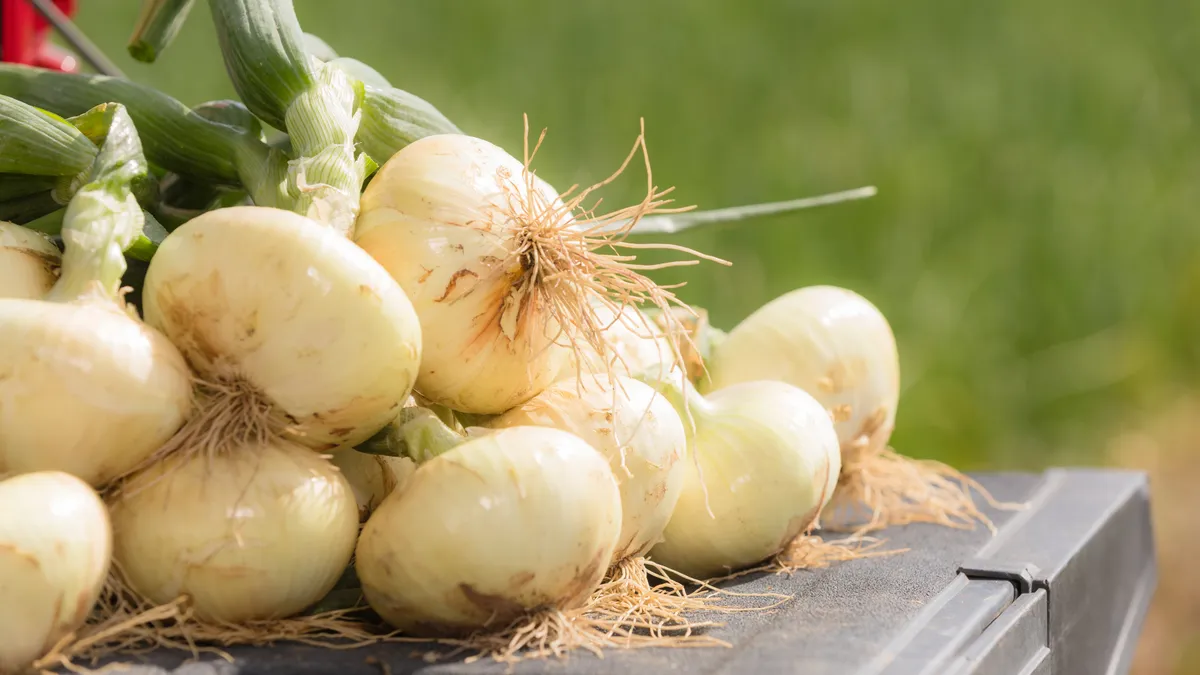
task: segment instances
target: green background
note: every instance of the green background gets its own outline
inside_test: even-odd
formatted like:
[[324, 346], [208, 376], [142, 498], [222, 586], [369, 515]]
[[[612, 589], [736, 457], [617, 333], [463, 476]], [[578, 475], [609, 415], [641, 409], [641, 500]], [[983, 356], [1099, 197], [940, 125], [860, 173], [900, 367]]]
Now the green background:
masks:
[[[342, 54], [368, 61], [396, 84], [432, 101], [465, 130], [519, 153], [523, 113], [550, 132], [537, 167], [557, 187], [596, 181], [620, 163], [645, 117], [657, 184], [676, 185], [679, 202], [710, 208], [795, 197], [873, 184], [881, 193], [870, 201], [706, 230], [677, 240], [734, 262], [728, 269], [708, 264], [660, 276], [665, 281], [688, 281], [682, 297], [710, 310], [716, 324], [726, 328], [782, 292], [810, 284], [838, 284], [865, 294], [887, 314], [899, 338], [904, 388], [894, 445], [904, 454], [945, 459], [963, 468], [1035, 469], [1050, 464], [1104, 463], [1106, 442], [1192, 389], [1200, 366], [1200, 233], [1192, 217], [1200, 202], [1200, 5], [1184, 0], [828, 1], [435, 1], [299, 0], [300, 21]], [[190, 104], [230, 95], [206, 9], [199, 6], [174, 47], [153, 67], [135, 64], [122, 49], [138, 12], [135, 0], [82, 0], [78, 22], [135, 79], [161, 87]], [[614, 206], [641, 198], [642, 176], [634, 170], [604, 200]]]

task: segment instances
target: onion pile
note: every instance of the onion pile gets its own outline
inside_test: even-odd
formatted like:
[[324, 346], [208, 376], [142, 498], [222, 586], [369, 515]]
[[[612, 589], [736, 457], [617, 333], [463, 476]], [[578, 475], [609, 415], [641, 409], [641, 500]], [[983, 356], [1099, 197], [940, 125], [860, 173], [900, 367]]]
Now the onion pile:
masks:
[[[836, 495], [863, 484], [863, 462], [885, 456], [899, 395], [896, 345], [884, 317], [864, 300], [841, 289], [804, 289], [767, 305], [726, 336], [645, 273], [661, 267], [723, 261], [678, 246], [627, 242], [629, 234], [674, 232], [692, 225], [815, 205], [815, 201], [684, 215], [653, 182], [643, 129], [618, 171], [590, 188], [559, 190], [531, 169], [541, 138], [515, 156], [486, 140], [462, 133], [432, 106], [300, 30], [289, 0], [209, 0], [226, 68], [241, 100], [188, 108], [159, 92], [120, 79], [46, 73], [0, 64], [0, 139], [27, 155], [0, 158], [0, 174], [21, 176], [0, 196], [33, 189], [49, 210], [0, 227], [0, 475], [0, 527], [0, 671], [149, 644], [250, 643], [285, 636], [314, 643], [377, 639], [392, 628], [417, 637], [451, 636], [507, 656], [540, 635], [535, 654], [581, 645], [619, 646], [691, 629], [686, 612], [696, 608], [678, 578], [705, 579], [772, 563], [814, 529]], [[169, 43], [188, 4], [150, 1], [135, 33], [135, 56], [152, 61]], [[645, 197], [629, 207], [598, 216], [592, 194], [617, 179], [639, 156], [646, 170]], [[647, 247], [674, 250], [685, 260], [639, 265], [635, 253]], [[124, 278], [126, 255], [150, 261], [144, 279]], [[78, 630], [91, 652], [58, 651], [61, 637]], [[133, 284], [139, 307], [126, 306], [124, 283]], [[33, 618], [22, 628], [11, 610], [17, 604]]]

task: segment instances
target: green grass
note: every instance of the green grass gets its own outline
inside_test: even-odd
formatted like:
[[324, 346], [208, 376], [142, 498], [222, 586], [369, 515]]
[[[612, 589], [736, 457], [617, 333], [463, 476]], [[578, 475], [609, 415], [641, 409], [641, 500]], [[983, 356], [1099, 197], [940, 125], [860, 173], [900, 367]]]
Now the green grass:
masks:
[[[895, 445], [903, 452], [946, 459], [968, 467], [1034, 468], [1053, 463], [1098, 461], [1099, 442], [1179, 387], [1189, 387], [1200, 371], [1200, 235], [1194, 215], [1200, 207], [1200, 9], [1193, 3], [1158, 0], [1011, 0], [994, 3], [941, 1], [729, 2], [554, 0], [417, 2], [299, 0], [296, 8], [303, 24], [339, 51], [372, 64], [397, 85], [430, 99], [465, 130], [519, 152], [522, 112], [550, 131], [538, 171], [558, 186], [594, 181], [620, 162], [645, 116], [657, 183], [678, 185], [677, 199], [707, 208], [782, 199], [875, 183], [880, 196], [866, 202], [682, 235], [679, 241], [732, 260], [729, 270], [708, 265], [661, 276], [690, 283], [682, 294], [727, 328], [778, 293], [825, 282], [853, 288], [875, 301], [892, 321], [900, 343], [905, 384]], [[138, 2], [80, 2], [80, 25], [133, 76], [193, 103], [230, 95], [207, 12], [199, 6], [174, 47], [154, 67], [136, 65], [123, 53]], [[634, 172], [605, 199], [616, 205], [638, 197], [641, 176]]]

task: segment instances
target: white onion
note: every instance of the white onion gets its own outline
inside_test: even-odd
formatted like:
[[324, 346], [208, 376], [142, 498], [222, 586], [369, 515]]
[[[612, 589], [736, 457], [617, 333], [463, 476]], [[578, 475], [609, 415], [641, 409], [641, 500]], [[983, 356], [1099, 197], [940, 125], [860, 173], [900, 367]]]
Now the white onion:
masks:
[[6, 222], [0, 222], [0, 298], [42, 299], [57, 279], [61, 261], [61, 254], [57, 247], [44, 235], [24, 227]]
[[521, 204], [561, 205], [555, 190], [539, 179], [531, 187], [522, 180], [523, 164], [488, 142], [463, 135], [434, 135], [407, 145], [384, 164], [364, 191], [356, 231], [356, 242], [384, 266], [407, 292], [425, 329], [424, 351], [417, 388], [426, 399], [471, 413], [499, 413], [532, 397], [552, 382], [569, 350], [552, 342], [560, 329], [539, 286], [528, 286], [529, 262], [511, 254], [523, 232], [518, 214], [510, 213], [508, 197]]
[[98, 495], [78, 478], [59, 472], [39, 472], [20, 475], [0, 482], [0, 673], [21, 672], [65, 636], [82, 625], [99, 596], [110, 565], [112, 538], [108, 514]]
[[554, 385], [524, 404], [487, 423], [490, 428], [525, 426], [551, 427], [572, 433], [587, 442], [607, 458], [620, 487], [623, 519], [618, 545], [612, 557], [616, 561], [643, 555], [659, 540], [682, 491], [685, 471], [686, 435], [678, 414], [667, 400], [644, 383], [627, 378], [600, 375], [580, 382], [568, 381]]
[[182, 424], [191, 408], [191, 379], [184, 360], [164, 336], [136, 320], [115, 304], [104, 300], [67, 303], [8, 299], [0, 300], [0, 473], [57, 470], [68, 472], [97, 487], [131, 469], [162, 445]]
[[688, 412], [695, 424], [689, 449], [696, 461], [688, 461], [684, 490], [660, 543], [650, 551], [650, 559], [697, 578], [708, 578], [750, 566], [777, 554], [814, 521], [833, 494], [840, 469], [840, 454], [832, 420], [818, 402], [801, 390], [781, 382], [761, 381], [734, 385], [701, 398], [690, 390], [687, 400]]
[[373, 259], [332, 228], [287, 211], [260, 207], [229, 207], [205, 213], [175, 230], [160, 246], [148, 270], [143, 295], [146, 321], [164, 332], [178, 346], [200, 377], [211, 382], [240, 382], [262, 394], [287, 420], [291, 439], [322, 451], [361, 442], [394, 418], [411, 391], [421, 353], [420, 327], [406, 295]]
[[785, 381], [808, 392], [833, 414], [842, 448], [861, 446], [879, 450], [886, 446], [894, 426], [899, 396], [899, 360], [895, 338], [886, 319], [874, 305], [853, 291], [829, 286], [813, 286], [792, 291], [767, 303], [736, 326], [716, 348], [709, 363], [712, 390], [738, 383], [765, 379]]
[[561, 430], [535, 427], [515, 427], [487, 433], [422, 463], [403, 488], [392, 493], [369, 519], [360, 536], [355, 555], [357, 573], [370, 606], [391, 625], [420, 634], [464, 633], [483, 626], [501, 626], [531, 609], [577, 607], [594, 591], [609, 565], [621, 526], [620, 492], [606, 459], [581, 439]]
[[345, 477], [353, 492], [358, 508], [360, 522], [365, 522], [369, 516], [398, 485], [402, 485], [416, 468], [415, 463], [407, 457], [395, 457], [359, 452], [352, 449], [345, 449], [334, 453], [330, 461]]
[[573, 353], [559, 376], [558, 380], [575, 380], [578, 374], [608, 374], [629, 377], [647, 377], [653, 379], [662, 379], [668, 377], [670, 372], [678, 368], [672, 346], [658, 325], [635, 306], [627, 305], [617, 311], [605, 304], [594, 303], [597, 320], [603, 327], [603, 336], [612, 352], [603, 357], [589, 344], [580, 344], [577, 356]]
[[185, 593], [191, 597], [197, 616], [206, 621], [234, 622], [285, 617], [301, 611], [324, 596], [332, 588], [350, 560], [358, 530], [358, 511], [352, 490], [340, 472], [312, 450], [286, 442], [274, 441], [258, 446], [244, 446], [236, 452], [214, 456], [174, 454], [133, 477], [111, 503], [116, 559], [121, 565], [132, 588], [155, 603], [166, 603]]
[[[654, 187], [640, 204], [602, 217], [589, 213], [591, 188], [573, 191], [565, 204], [554, 189], [528, 169], [529, 156], [523, 163], [487, 141], [459, 134], [427, 136], [403, 148], [384, 163], [363, 194], [355, 241], [386, 268], [410, 296], [425, 331], [424, 355], [416, 388], [427, 400], [470, 414], [498, 414], [532, 398], [558, 378], [570, 352], [587, 343], [607, 356], [609, 348], [600, 335], [604, 322], [595, 311], [596, 302], [645, 303], [666, 309], [675, 297], [643, 276], [610, 220], [649, 214], [666, 202]], [[626, 164], [645, 143], [640, 135]]]

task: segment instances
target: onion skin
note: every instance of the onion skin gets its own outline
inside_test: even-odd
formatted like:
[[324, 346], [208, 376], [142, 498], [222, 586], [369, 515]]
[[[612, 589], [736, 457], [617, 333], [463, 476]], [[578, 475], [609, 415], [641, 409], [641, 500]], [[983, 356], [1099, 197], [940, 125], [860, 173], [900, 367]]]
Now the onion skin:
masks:
[[72, 476], [59, 472], [24, 473], [0, 483], [0, 560], [0, 673], [21, 672], [55, 645], [62, 637], [81, 626], [99, 597], [111, 562], [112, 536], [108, 514], [101, 499], [87, 484]]
[[735, 327], [717, 347], [709, 363], [712, 390], [754, 380], [781, 380], [805, 390], [834, 415], [839, 439], [843, 447], [864, 443], [876, 450], [885, 447], [894, 426], [899, 397], [899, 358], [895, 338], [884, 316], [874, 305], [853, 291], [831, 286], [814, 286], [794, 290], [765, 304]]
[[[521, 292], [526, 270], [509, 252], [516, 249], [522, 226], [506, 213], [505, 178], [518, 186], [521, 201], [529, 201], [521, 163], [493, 144], [463, 134], [427, 136], [403, 148], [383, 165], [363, 193], [355, 240], [404, 287], [425, 330], [424, 352], [416, 389], [428, 400], [466, 413], [499, 414], [533, 397], [553, 382], [570, 350], [553, 341], [560, 331], [539, 293]], [[547, 205], [560, 204], [555, 191], [538, 178], [533, 188]]]
[[411, 303], [385, 270], [354, 244], [329, 227], [288, 211], [259, 207], [231, 207], [208, 212], [179, 227], [162, 243], [147, 272], [143, 297], [146, 320], [174, 341], [200, 377], [215, 382], [237, 377], [248, 381], [288, 416], [295, 430], [294, 441], [321, 451], [362, 442], [394, 418], [411, 391], [421, 354], [421, 333]]
[[61, 262], [61, 252], [45, 235], [12, 223], [0, 222], [0, 298], [42, 299], [57, 280]]
[[184, 360], [166, 338], [107, 301], [67, 304], [32, 300], [0, 299], [0, 473], [57, 470], [72, 474], [97, 487], [135, 467], [166, 441], [179, 428], [191, 410], [191, 378]]
[[288, 617], [305, 609], [331, 590], [349, 562], [358, 530], [358, 511], [351, 488], [342, 475], [322, 457], [296, 444], [277, 441], [216, 457], [172, 455], [133, 477], [111, 504], [116, 557], [133, 588], [154, 602], [166, 603], [185, 593], [191, 597], [198, 619], [231, 623]]
[[579, 606], [594, 591], [610, 563], [620, 530], [621, 510], [619, 489], [606, 460], [583, 440], [557, 429], [517, 427], [499, 430], [471, 440], [421, 465], [403, 488], [392, 493], [370, 518], [360, 536], [354, 559], [368, 604], [390, 625], [421, 635], [463, 634], [485, 626], [500, 627], [530, 610], [550, 607], [564, 609]]
[[801, 390], [781, 382], [762, 381], [729, 386], [691, 404], [696, 425], [690, 448], [696, 462], [688, 461], [684, 490], [660, 543], [650, 551], [650, 559], [696, 578], [709, 578], [754, 565], [778, 553], [815, 520], [820, 511], [832, 497], [841, 465], [839, 446], [830, 416], [815, 399]]
[[614, 562], [643, 555], [659, 540], [683, 490], [687, 439], [680, 417], [668, 400], [640, 381], [619, 376], [615, 382], [605, 375], [582, 380], [582, 392], [575, 381], [563, 381], [547, 389], [530, 401], [487, 423], [489, 427], [539, 426], [560, 429], [578, 436], [606, 457], [620, 487], [623, 519], [619, 543], [613, 554]]
[[415, 463], [407, 457], [394, 457], [360, 452], [352, 449], [345, 449], [334, 453], [330, 460], [346, 479], [353, 492], [358, 508], [360, 522], [366, 522], [369, 516], [398, 485], [402, 485], [416, 468]]

